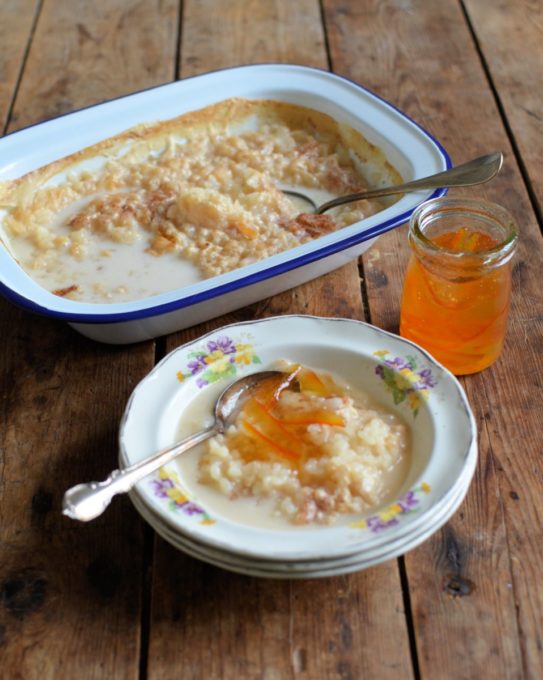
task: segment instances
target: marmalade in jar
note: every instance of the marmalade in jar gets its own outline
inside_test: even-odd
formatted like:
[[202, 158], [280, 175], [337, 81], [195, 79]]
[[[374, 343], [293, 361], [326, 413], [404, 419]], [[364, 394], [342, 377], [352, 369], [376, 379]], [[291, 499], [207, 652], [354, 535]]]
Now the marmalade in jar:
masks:
[[451, 199], [438, 199], [424, 204], [414, 214], [410, 225], [409, 240], [413, 251], [405, 277], [401, 313], [400, 334], [425, 348], [439, 361], [456, 375], [468, 374], [482, 370], [494, 362], [502, 351], [511, 296], [511, 257], [516, 245], [517, 233], [512, 221], [501, 207], [476, 201], [459, 201]]

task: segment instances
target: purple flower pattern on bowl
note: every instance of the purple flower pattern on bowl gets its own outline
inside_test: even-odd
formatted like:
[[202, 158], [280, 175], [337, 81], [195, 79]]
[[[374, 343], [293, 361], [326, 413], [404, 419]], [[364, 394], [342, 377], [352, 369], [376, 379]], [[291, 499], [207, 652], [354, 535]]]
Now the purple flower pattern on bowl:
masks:
[[379, 512], [349, 525], [351, 528], [368, 529], [374, 533], [378, 533], [400, 523], [400, 517], [417, 511], [419, 507], [420, 503], [421, 494], [428, 494], [431, 490], [430, 486], [423, 481], [419, 486], [412, 489], [406, 493], [393, 504]]
[[198, 516], [201, 524], [214, 524], [215, 522], [202, 507], [193, 501], [182, 488], [176, 473], [161, 467], [155, 474], [154, 478], [150, 480], [150, 484], [156, 497], [164, 500], [172, 511], [180, 511], [189, 516]]
[[225, 378], [235, 378], [239, 368], [249, 365], [262, 363], [251, 344], [236, 341], [228, 336], [224, 335], [206, 342], [204, 346], [188, 352], [188, 359], [185, 369], [177, 372], [177, 379], [182, 382], [192, 377], [196, 377], [196, 385], [201, 388]]
[[419, 369], [417, 360], [413, 355], [405, 358], [397, 357], [389, 358], [390, 350], [378, 350], [372, 354], [383, 360], [375, 369], [375, 374], [382, 379], [388, 390], [392, 393], [394, 404], [398, 405], [405, 401], [415, 417], [416, 417], [423, 402], [428, 399], [430, 390], [439, 383], [429, 367]]

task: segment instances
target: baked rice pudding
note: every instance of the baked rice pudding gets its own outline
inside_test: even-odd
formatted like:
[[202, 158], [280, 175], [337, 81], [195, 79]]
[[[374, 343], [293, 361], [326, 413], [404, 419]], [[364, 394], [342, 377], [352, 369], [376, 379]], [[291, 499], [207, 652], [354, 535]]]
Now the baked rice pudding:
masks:
[[295, 188], [313, 195], [319, 202], [377, 184], [401, 181], [382, 153], [356, 131], [317, 111], [276, 101], [232, 99], [156, 124], [139, 126], [12, 181], [0, 183], [0, 207], [3, 211], [2, 240], [26, 272], [43, 287], [63, 297], [89, 302], [120, 302], [154, 295], [251, 264], [351, 224], [383, 209], [383, 201], [361, 201], [337, 209], [329, 216], [300, 215], [300, 207], [278, 188]]
[[[244, 404], [234, 423], [225, 432], [212, 438], [193, 455], [193, 462], [183, 456], [179, 461], [181, 475], [205, 505], [219, 514], [248, 523], [265, 523], [251, 517], [270, 515], [267, 526], [282, 525], [328, 525], [352, 515], [366, 512], [394, 499], [406, 477], [410, 458], [410, 433], [406, 424], [394, 413], [372, 402], [368, 395], [339, 384], [331, 376], [298, 366], [285, 376], [264, 381]], [[217, 500], [217, 496], [227, 500], [231, 507]]]

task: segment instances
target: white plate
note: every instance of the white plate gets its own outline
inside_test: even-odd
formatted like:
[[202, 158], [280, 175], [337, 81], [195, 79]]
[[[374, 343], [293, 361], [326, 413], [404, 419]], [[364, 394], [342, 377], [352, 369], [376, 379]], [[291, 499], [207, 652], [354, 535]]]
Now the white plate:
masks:
[[[449, 156], [432, 136], [387, 102], [349, 80], [318, 69], [284, 64], [267, 64], [226, 69], [162, 86], [82, 110], [14, 133], [0, 139], [0, 180], [16, 178], [47, 163], [65, 156], [139, 123], [170, 118], [233, 96], [276, 99], [317, 109], [362, 132], [367, 139], [382, 149], [390, 162], [407, 181], [443, 170], [451, 166]], [[42, 288], [26, 274], [4, 248], [0, 246], [0, 291], [11, 300], [29, 310], [67, 321], [83, 334], [102, 342], [123, 343], [140, 341], [192, 325], [300, 284], [342, 265], [368, 248], [378, 235], [407, 221], [415, 208], [424, 200], [444, 194], [444, 190], [409, 193], [387, 209], [360, 222], [296, 248], [243, 268], [182, 288], [138, 301], [113, 304], [82, 303], [56, 296]]]
[[[188, 404], [205, 390], [210, 390], [218, 378], [223, 381], [272, 366], [280, 359], [295, 361], [344, 377], [353, 387], [367, 391], [374, 399], [399, 412], [411, 427], [413, 446], [412, 466], [396, 501], [348, 526], [291, 529], [286, 531], [256, 528], [219, 517], [202, 505], [194, 491], [188, 492], [179, 479], [179, 469], [175, 462], [138, 484], [133, 493], [173, 531], [198, 543], [253, 558], [296, 561], [339, 557], [372, 549], [405, 536], [428, 523], [430, 516], [449, 504], [466, 472], [471, 467], [470, 456], [476, 441], [475, 421], [464, 393], [457, 380], [424, 351], [408, 341], [364, 323], [345, 319], [324, 319], [306, 316], [283, 316], [259, 321], [232, 325], [213, 332], [172, 352], [136, 387], [127, 406], [120, 428], [120, 459], [122, 467], [134, 463], [175, 440], [179, 420]], [[213, 362], [197, 362], [206, 369], [190, 371], [194, 351]], [[382, 366], [386, 363], [391, 372], [385, 383]]]

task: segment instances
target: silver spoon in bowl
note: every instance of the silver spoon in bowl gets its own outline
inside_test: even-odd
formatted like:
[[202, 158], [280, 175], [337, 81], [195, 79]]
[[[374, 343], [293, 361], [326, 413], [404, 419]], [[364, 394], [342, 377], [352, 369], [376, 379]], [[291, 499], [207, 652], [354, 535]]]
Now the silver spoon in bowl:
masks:
[[319, 206], [308, 196], [301, 192], [288, 189], [281, 189], [282, 193], [304, 200], [310, 205], [313, 213], [318, 215], [340, 205], [364, 199], [370, 199], [417, 190], [437, 188], [446, 188], [466, 186], [470, 186], [486, 182], [493, 178], [499, 171], [503, 163], [503, 156], [502, 152], [498, 152], [480, 157], [468, 162], [430, 176], [405, 183], [341, 196], [326, 202]]
[[295, 384], [295, 380], [288, 374], [277, 371], [262, 371], [241, 378], [233, 382], [219, 395], [214, 408], [214, 421], [211, 426], [187, 437], [171, 446], [165, 448], [137, 463], [121, 470], [114, 470], [104, 481], [79, 484], [66, 491], [63, 500], [63, 514], [80, 521], [89, 521], [101, 515], [109, 505], [114, 495], [127, 492], [139, 481], [152, 472], [166, 464], [182, 453], [217, 434], [222, 433], [235, 419], [241, 407], [255, 387], [264, 381], [282, 376], [290, 383]]

